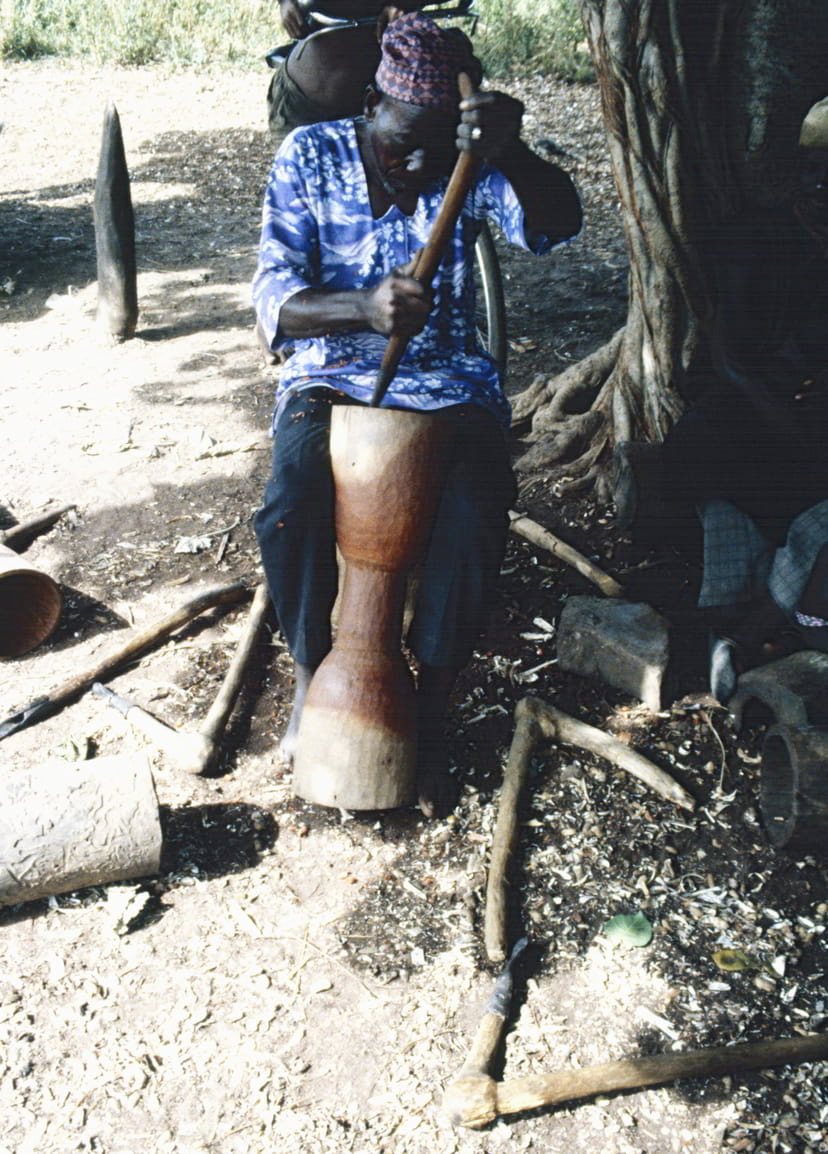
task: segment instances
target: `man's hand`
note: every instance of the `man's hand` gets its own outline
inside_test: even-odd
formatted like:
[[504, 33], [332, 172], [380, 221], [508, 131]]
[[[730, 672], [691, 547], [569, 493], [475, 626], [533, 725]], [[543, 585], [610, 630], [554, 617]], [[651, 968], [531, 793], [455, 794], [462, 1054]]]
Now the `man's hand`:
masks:
[[371, 289], [330, 291], [306, 289], [289, 298], [282, 306], [279, 317], [279, 333], [282, 338], [310, 338], [338, 332], [353, 332], [371, 329], [385, 336], [411, 337], [423, 329], [432, 305], [432, 293], [412, 277], [414, 260], [395, 270]]
[[418, 333], [423, 329], [432, 306], [432, 293], [412, 276], [415, 261], [411, 260], [407, 265], [395, 270], [381, 281], [375, 288], [367, 291], [365, 299], [367, 322], [373, 330], [383, 335], [409, 337]]
[[521, 102], [502, 93], [493, 91], [478, 92], [460, 103], [461, 117], [457, 133], [457, 146], [459, 150], [471, 152], [496, 166], [512, 155], [520, 144], [520, 135], [524, 107]]
[[280, 18], [287, 34], [293, 39], [301, 39], [307, 32], [307, 22], [306, 15], [299, 6], [296, 0], [279, 0]]

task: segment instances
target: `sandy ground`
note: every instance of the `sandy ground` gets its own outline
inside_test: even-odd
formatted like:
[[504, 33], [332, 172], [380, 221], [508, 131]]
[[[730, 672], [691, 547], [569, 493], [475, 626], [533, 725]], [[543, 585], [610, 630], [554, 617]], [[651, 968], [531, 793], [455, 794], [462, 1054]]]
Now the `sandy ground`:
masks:
[[[437, 1111], [444, 1085], [461, 1063], [492, 986], [480, 950], [480, 893], [515, 686], [482, 704], [506, 717], [498, 731], [477, 725], [463, 755], [486, 766], [450, 819], [427, 824], [414, 813], [359, 820], [297, 804], [273, 756], [290, 688], [285, 648], [268, 632], [216, 774], [192, 779], [153, 754], [166, 843], [160, 875], [131, 886], [102, 886], [0, 912], [0, 1154], [126, 1154], [344, 1151], [425, 1154], [523, 1150], [617, 1154], [711, 1154], [719, 1150], [825, 1150], [819, 1131], [828, 1108], [815, 1087], [798, 1093], [798, 1114], [771, 1146], [762, 1096], [773, 1091], [773, 1119], [785, 1111], [777, 1078], [665, 1088], [497, 1123], [481, 1135], [450, 1130]], [[1, 69], [0, 336], [4, 413], [0, 466], [0, 509], [8, 526], [53, 502], [75, 502], [78, 510], [28, 549], [26, 557], [62, 582], [67, 610], [50, 644], [0, 669], [2, 715], [42, 694], [208, 584], [259, 578], [251, 520], [266, 476], [272, 376], [253, 345], [248, 299], [268, 150], [262, 128], [264, 77], [107, 70], [47, 63]], [[548, 948], [533, 955], [499, 1072], [541, 1071], [693, 1043], [705, 1031], [670, 1027], [665, 1016], [683, 995], [681, 969], [657, 964], [646, 950], [612, 951], [595, 932], [611, 890], [620, 906], [636, 905], [636, 868], [615, 887], [615, 857], [597, 858], [580, 892], [554, 898], [570, 866], [535, 849], [529, 864]], [[132, 173], [138, 232], [140, 319], [137, 339], [113, 348], [97, 343], [91, 203], [103, 108], [110, 97], [118, 103]], [[537, 363], [563, 364], [623, 318], [623, 263], [616, 234], [549, 276], [560, 320], [552, 331], [538, 298], [522, 293], [515, 333], [534, 342], [512, 378], [525, 384]], [[210, 704], [245, 619], [232, 610], [158, 648], [110, 684], [177, 725], [196, 725]], [[49, 757], [151, 748], [104, 704], [88, 695], [58, 715], [0, 744], [3, 771], [39, 766]], [[585, 831], [647, 799], [572, 770], [573, 824]], [[593, 96], [559, 91], [560, 125], [533, 105], [533, 130], [560, 138], [589, 111], [581, 136], [600, 137]], [[655, 802], [651, 836], [674, 839], [690, 872], [694, 853], [680, 815]], [[601, 282], [591, 301], [596, 325], [573, 331], [563, 303]], [[815, 879], [795, 912], [818, 918], [818, 877], [807, 863], [799, 867]], [[116, 904], [134, 891], [140, 911], [124, 933]], [[540, 595], [519, 611], [511, 631], [547, 610]], [[533, 821], [572, 836], [558, 812]], [[532, 569], [526, 550], [511, 557], [512, 573]], [[747, 1016], [753, 1034], [778, 1013]], [[466, 720], [481, 705], [468, 682]], [[817, 986], [817, 960], [802, 981]], [[730, 1019], [724, 1040], [741, 1035]], [[490, 664], [496, 641], [482, 643]]]

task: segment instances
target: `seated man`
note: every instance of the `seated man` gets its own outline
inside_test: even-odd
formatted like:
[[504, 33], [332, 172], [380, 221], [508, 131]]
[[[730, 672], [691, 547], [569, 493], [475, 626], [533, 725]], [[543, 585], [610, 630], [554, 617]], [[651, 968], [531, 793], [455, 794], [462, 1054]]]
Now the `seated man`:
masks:
[[812, 107], [801, 127], [797, 190], [788, 215], [779, 210], [730, 223], [729, 246], [718, 253], [721, 329], [725, 340], [719, 376], [671, 430], [664, 444], [664, 487], [666, 494], [697, 506], [704, 532], [704, 572], [698, 605], [715, 617], [716, 633], [711, 648], [711, 692], [724, 702], [732, 695], [738, 673], [798, 648], [828, 649], [828, 307], [828, 98]]
[[[479, 347], [474, 324], [473, 246], [484, 217], [493, 218], [510, 240], [540, 254], [580, 230], [582, 209], [570, 177], [533, 154], [520, 140], [522, 105], [501, 93], [479, 93], [459, 105], [457, 75], [467, 64], [456, 41], [421, 13], [409, 13], [387, 26], [375, 88], [367, 93], [364, 116], [296, 130], [277, 154], [267, 186], [259, 260], [253, 291], [259, 323], [273, 349], [288, 341], [296, 346], [281, 372], [274, 418], [273, 474], [255, 522], [265, 569], [280, 624], [296, 664], [295, 706], [281, 752], [291, 759], [307, 685], [331, 645], [330, 615], [337, 588], [328, 430], [332, 403], [368, 403], [389, 335], [412, 338], [383, 404], [406, 410], [442, 410], [454, 433], [446, 483], [434, 526], [408, 642], [418, 661], [419, 784], [421, 807], [427, 815], [439, 808], [446, 783], [442, 728], [447, 700], [457, 674], [471, 655], [503, 554], [514, 487], [506, 441], [510, 412], [495, 365]], [[467, 198], [431, 289], [410, 277], [410, 261], [428, 238], [460, 147], [487, 160]]]
[[[267, 96], [269, 125], [273, 142], [277, 147], [292, 128], [347, 116], [356, 116], [361, 112], [365, 89], [373, 78], [380, 59], [378, 23], [368, 23], [357, 26], [322, 29], [312, 25], [300, 0], [279, 0], [280, 15], [284, 28], [295, 42], [277, 50], [268, 58], [274, 68]], [[401, 0], [391, 7], [383, 0], [323, 0], [320, 4], [329, 15], [345, 20], [375, 18], [380, 26], [391, 15], [420, 8], [427, 0]]]

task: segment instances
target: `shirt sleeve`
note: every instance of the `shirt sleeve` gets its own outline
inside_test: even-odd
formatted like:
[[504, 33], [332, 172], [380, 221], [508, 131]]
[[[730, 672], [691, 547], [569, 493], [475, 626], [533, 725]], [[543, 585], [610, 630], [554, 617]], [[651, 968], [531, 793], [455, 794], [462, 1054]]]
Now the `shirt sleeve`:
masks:
[[252, 297], [257, 316], [270, 348], [275, 349], [286, 342], [279, 332], [279, 318], [282, 307], [293, 295], [318, 284], [318, 230], [310, 199], [307, 174], [313, 164], [312, 157], [303, 157], [295, 133], [285, 140], [277, 155], [269, 176], [265, 194], [257, 269], [253, 280]]
[[475, 216], [488, 218], [496, 224], [508, 242], [538, 255], [543, 255], [561, 241], [551, 239], [546, 233], [527, 228], [524, 211], [516, 192], [504, 174], [491, 166], [485, 165], [473, 193]]

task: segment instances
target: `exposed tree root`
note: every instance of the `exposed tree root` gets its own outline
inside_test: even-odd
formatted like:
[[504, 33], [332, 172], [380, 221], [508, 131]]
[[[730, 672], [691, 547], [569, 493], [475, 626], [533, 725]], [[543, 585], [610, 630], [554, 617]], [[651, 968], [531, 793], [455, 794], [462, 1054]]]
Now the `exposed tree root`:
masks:
[[535, 433], [569, 415], [584, 413], [593, 403], [616, 363], [624, 330], [620, 329], [607, 343], [579, 362], [555, 377], [547, 379], [539, 378], [513, 400], [513, 424], [520, 425], [531, 419], [533, 429]]
[[624, 441], [660, 441], [681, 410], [680, 398], [651, 387], [646, 360], [640, 353], [639, 324], [634, 318], [604, 346], [556, 378], [533, 385], [518, 398], [524, 421], [532, 403], [535, 407], [529, 440], [533, 442], [517, 463], [523, 490], [542, 476], [558, 495], [592, 490], [601, 502], [613, 499], [611, 468], [614, 447]]

